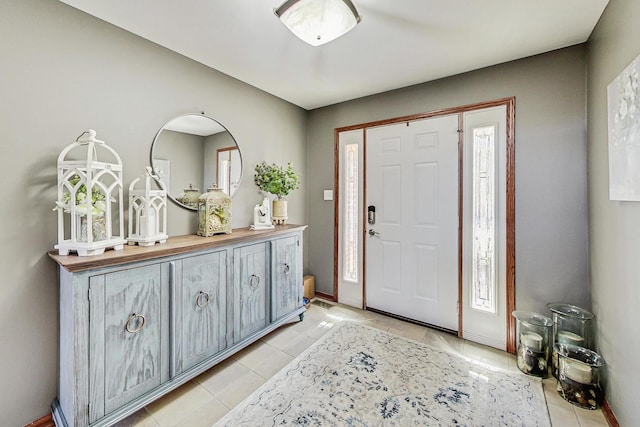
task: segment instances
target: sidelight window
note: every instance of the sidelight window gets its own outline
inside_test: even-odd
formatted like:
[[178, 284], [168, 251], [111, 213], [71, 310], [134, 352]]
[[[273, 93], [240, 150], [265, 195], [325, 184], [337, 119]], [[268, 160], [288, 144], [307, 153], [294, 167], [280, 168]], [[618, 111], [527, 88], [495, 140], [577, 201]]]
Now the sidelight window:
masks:
[[344, 175], [342, 181], [344, 184], [343, 192], [344, 196], [344, 228], [342, 233], [343, 243], [343, 280], [354, 282], [358, 282], [358, 250], [359, 246], [358, 219], [358, 203], [359, 197], [358, 190], [359, 186], [358, 173], [359, 145], [355, 143], [344, 145]]
[[495, 140], [496, 126], [486, 126], [473, 129], [473, 173], [472, 234], [472, 269], [471, 304], [474, 309], [495, 313], [497, 304], [496, 299], [497, 280], [496, 273], [496, 219], [495, 215], [496, 207], [496, 144]]

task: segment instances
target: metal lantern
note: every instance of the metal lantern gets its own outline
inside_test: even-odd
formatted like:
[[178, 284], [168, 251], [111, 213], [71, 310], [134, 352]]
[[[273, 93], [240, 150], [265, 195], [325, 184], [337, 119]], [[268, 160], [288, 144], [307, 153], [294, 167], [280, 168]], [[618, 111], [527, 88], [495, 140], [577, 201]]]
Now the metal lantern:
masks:
[[[122, 161], [116, 152], [103, 141], [97, 140], [95, 130], [86, 130], [75, 142], [63, 149], [58, 158], [57, 167], [57, 183], [58, 199], [56, 203], [58, 212], [58, 244], [54, 246], [58, 250], [60, 255], [68, 255], [70, 251], [74, 251], [80, 256], [87, 256], [101, 254], [109, 247], [120, 251], [126, 241], [124, 237], [123, 206]], [[111, 163], [98, 158], [98, 153], [110, 157]], [[115, 233], [114, 226], [118, 229]]]
[[[165, 243], [167, 238], [167, 194], [163, 184], [153, 173], [151, 167], [147, 167], [145, 175], [140, 176], [131, 183], [129, 189], [129, 217], [128, 230], [129, 232], [127, 240], [129, 245], [152, 246], [157, 242], [161, 243]], [[135, 188], [141, 182], [144, 182], [144, 188]]]
[[198, 214], [198, 226], [197, 235], [207, 237], [222, 233], [229, 234], [232, 232], [231, 225], [231, 199], [222, 189], [218, 188], [214, 185], [198, 198], [197, 204]]

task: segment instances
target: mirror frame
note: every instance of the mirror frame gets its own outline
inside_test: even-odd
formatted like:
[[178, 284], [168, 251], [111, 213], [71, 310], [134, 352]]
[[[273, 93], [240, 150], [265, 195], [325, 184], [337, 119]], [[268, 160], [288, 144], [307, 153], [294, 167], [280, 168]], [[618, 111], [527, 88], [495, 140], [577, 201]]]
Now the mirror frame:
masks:
[[[242, 153], [236, 140], [232, 133], [222, 124], [219, 121], [208, 116], [203, 112], [199, 113], [187, 113], [176, 116], [167, 121], [157, 132], [151, 145], [150, 154], [150, 164], [153, 170], [154, 178], [157, 181], [162, 182], [156, 169], [154, 163], [154, 153], [156, 148], [156, 144], [161, 133], [166, 129], [167, 125], [175, 120], [180, 118], [193, 116], [205, 118], [211, 120], [217, 124], [228, 133], [238, 150], [238, 154], [240, 159], [240, 175], [238, 181], [238, 185], [233, 193], [228, 196], [233, 198], [240, 186], [244, 172]], [[186, 205], [180, 202], [172, 195], [167, 192], [167, 197], [173, 202], [179, 206], [191, 211], [197, 211], [197, 209]], [[203, 188], [203, 193], [206, 192], [207, 188]], [[213, 158], [213, 163], [217, 162], [217, 160]], [[216, 171], [217, 169], [217, 164], [216, 165]]]

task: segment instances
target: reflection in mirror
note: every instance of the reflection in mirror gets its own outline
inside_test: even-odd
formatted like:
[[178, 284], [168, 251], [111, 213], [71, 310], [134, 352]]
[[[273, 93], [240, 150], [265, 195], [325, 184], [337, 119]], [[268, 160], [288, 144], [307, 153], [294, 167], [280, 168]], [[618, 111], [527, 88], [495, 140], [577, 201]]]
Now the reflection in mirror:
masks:
[[237, 146], [229, 146], [231, 147], [218, 148], [216, 152], [217, 163], [217, 170], [218, 174], [217, 178], [218, 188], [222, 188], [227, 194], [232, 194], [239, 184], [241, 169], [236, 165], [240, 165], [240, 155]]
[[191, 209], [196, 209], [194, 202], [199, 194], [205, 192], [214, 184], [232, 197], [238, 189], [242, 173], [242, 157], [233, 136], [218, 122], [202, 114], [187, 114], [173, 119], [160, 129], [155, 138], [151, 148], [151, 163], [155, 172], [166, 186], [169, 198], [181, 206]]

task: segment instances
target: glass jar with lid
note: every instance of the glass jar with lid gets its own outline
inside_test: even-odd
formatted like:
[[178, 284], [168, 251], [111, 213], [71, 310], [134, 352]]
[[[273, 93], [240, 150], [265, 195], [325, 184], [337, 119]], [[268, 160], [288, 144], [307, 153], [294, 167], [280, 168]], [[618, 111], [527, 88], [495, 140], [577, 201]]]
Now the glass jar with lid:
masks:
[[222, 233], [229, 234], [232, 232], [231, 223], [231, 198], [222, 190], [214, 185], [197, 199], [198, 219], [198, 226], [197, 235], [207, 237]]

